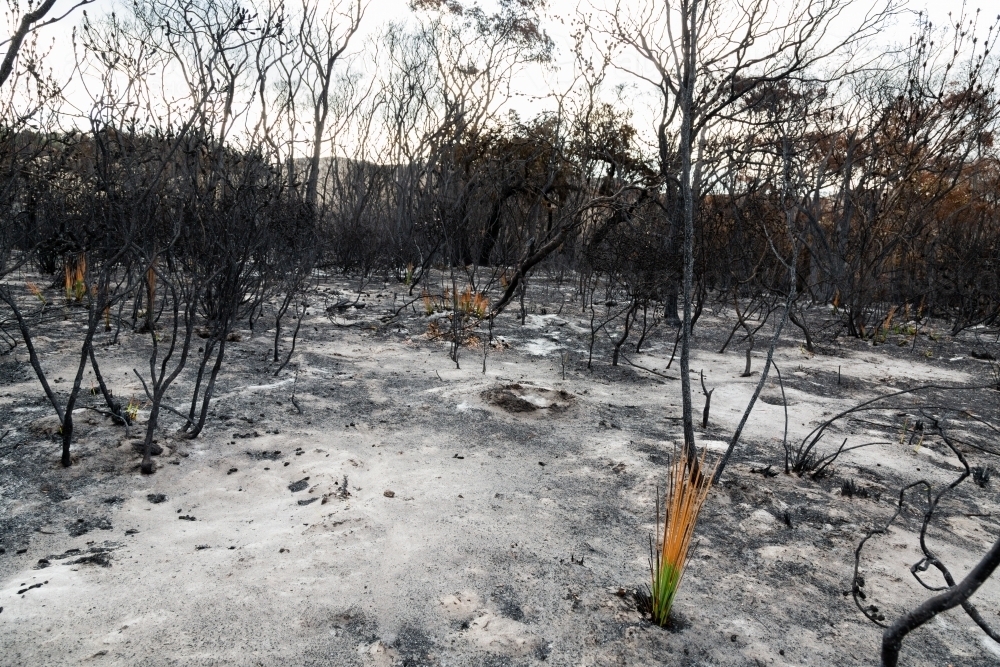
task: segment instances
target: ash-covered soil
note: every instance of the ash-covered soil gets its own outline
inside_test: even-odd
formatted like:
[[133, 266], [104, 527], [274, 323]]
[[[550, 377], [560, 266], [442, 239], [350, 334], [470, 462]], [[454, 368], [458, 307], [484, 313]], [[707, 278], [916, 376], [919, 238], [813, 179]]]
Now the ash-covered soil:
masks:
[[[130, 434], [95, 412], [80, 410], [72, 468], [59, 467], [58, 426], [20, 347], [0, 364], [0, 664], [479, 666], [564, 665], [875, 665], [881, 630], [859, 613], [851, 596], [855, 547], [868, 529], [889, 520], [902, 486], [924, 478], [938, 488], [958, 477], [963, 467], [939, 438], [910, 439], [913, 424], [933, 412], [955, 436], [972, 466], [988, 466], [995, 457], [978, 449], [994, 440], [999, 393], [992, 390], [922, 392], [835, 423], [818, 447], [823, 455], [842, 444], [880, 443], [844, 453], [820, 480], [784, 473], [785, 401], [790, 442], [796, 445], [819, 422], [868, 398], [923, 384], [986, 385], [991, 377], [988, 358], [1000, 345], [982, 329], [952, 338], [929, 322], [915, 335], [892, 335], [879, 347], [845, 337], [821, 339], [811, 354], [791, 327], [776, 354], [786, 398], [773, 373], [730, 465], [705, 505], [671, 629], [652, 626], [637, 610], [632, 593], [646, 584], [655, 497], [680, 436], [678, 363], [668, 366], [675, 330], [661, 326], [636, 353], [634, 336], [619, 367], [611, 367], [609, 335], [600, 333], [589, 370], [590, 318], [554, 285], [522, 321], [515, 307], [497, 319], [483, 370], [482, 329], [462, 348], [457, 369], [437, 317], [424, 314], [419, 300], [394, 319], [388, 313], [407, 299], [398, 286], [364, 290], [358, 308], [324, 309], [350, 294], [349, 284], [325, 283], [303, 323], [293, 360], [276, 376], [265, 320], [230, 346], [208, 427], [195, 441], [175, 437], [177, 419], [165, 414], [155, 475], [139, 475], [137, 451], [144, 413]], [[709, 425], [697, 437], [714, 454], [723, 451], [759, 376], [768, 326], [758, 336], [751, 377], [743, 377], [746, 341], [738, 334], [723, 355], [718, 351], [736, 321], [722, 310], [698, 321], [692, 367], [714, 391]], [[932, 524], [928, 542], [959, 577], [969, 570], [1000, 532], [999, 478], [981, 487], [968, 480], [945, 498]], [[908, 573], [918, 554], [921, 507], [915, 500], [888, 533], [869, 541], [862, 562], [867, 598], [888, 620], [930, 596]], [[906, 665], [991, 665], [1000, 662], [1000, 648], [959, 611], [945, 613], [907, 638], [902, 656]], [[119, 397], [143, 396], [132, 369], [144, 364], [149, 335], [123, 331], [116, 346], [103, 339], [98, 354], [111, 387]], [[59, 392], [76, 368], [78, 314], [68, 310], [35, 342]], [[986, 618], [1000, 625], [1000, 585], [991, 579], [973, 598]], [[184, 408], [186, 379], [169, 391], [171, 406]], [[99, 408], [98, 397], [86, 394], [82, 403]], [[694, 396], [699, 419], [704, 396]]]

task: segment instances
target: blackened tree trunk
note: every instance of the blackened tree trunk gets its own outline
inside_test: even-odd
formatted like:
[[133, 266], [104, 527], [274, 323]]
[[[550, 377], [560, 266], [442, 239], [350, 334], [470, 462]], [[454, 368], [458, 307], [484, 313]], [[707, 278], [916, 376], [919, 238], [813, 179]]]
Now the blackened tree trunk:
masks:
[[682, 120], [680, 144], [681, 180], [683, 203], [683, 268], [681, 348], [680, 367], [682, 387], [682, 415], [684, 442], [690, 461], [697, 459], [694, 431], [692, 391], [690, 376], [690, 345], [693, 297], [694, 251], [694, 196], [692, 182], [693, 132], [694, 116], [693, 92], [696, 84], [697, 60], [698, 0], [690, 0], [682, 5], [683, 24], [682, 37], [682, 50], [684, 61], [682, 65], [681, 112]]

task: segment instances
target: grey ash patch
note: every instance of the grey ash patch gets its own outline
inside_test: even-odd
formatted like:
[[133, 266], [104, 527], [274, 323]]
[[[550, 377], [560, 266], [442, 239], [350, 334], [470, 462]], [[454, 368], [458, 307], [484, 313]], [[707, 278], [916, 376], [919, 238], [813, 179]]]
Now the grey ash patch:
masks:
[[423, 630], [417, 627], [405, 624], [400, 630], [393, 644], [399, 653], [402, 667], [432, 667], [441, 664], [436, 657], [437, 652], [433, 639]]
[[508, 584], [497, 586], [492, 595], [492, 600], [501, 614], [506, 617], [516, 621], [523, 621], [525, 616], [518, 597], [513, 587]]
[[288, 485], [288, 489], [293, 493], [295, 493], [304, 490], [310, 485], [308, 483], [309, 477], [299, 480]]
[[523, 667], [531, 663], [528, 663], [515, 660], [507, 656], [493, 653], [489, 653], [482, 655], [471, 656], [468, 663], [469, 667]]
[[648, 461], [658, 466], [669, 466], [673, 453], [670, 448], [642, 442], [630, 444], [632, 448], [646, 456]]
[[[433, 519], [455, 512], [455, 526], [475, 531], [479, 521], [498, 522], [492, 531], [458, 555], [450, 556], [443, 540], [433, 552], [457, 559], [434, 576], [455, 583], [447, 591], [477, 589], [496, 615], [491, 629], [523, 623], [516, 628], [542, 640], [530, 653], [503, 656], [477, 642], [485, 634], [458, 622], [447, 628], [435, 615], [404, 615], [434, 606], [438, 590], [413, 587], [398, 597], [398, 608], [410, 624], [398, 629], [399, 612], [392, 610], [392, 629], [379, 630], [379, 611], [335, 613], [356, 603], [363, 609], [374, 577], [365, 557], [383, 539], [359, 529], [360, 523], [345, 524], [336, 534], [350, 548], [353, 539], [362, 546], [351, 557], [329, 559], [315, 586], [338, 585], [323, 579], [336, 567], [345, 582], [330, 608], [288, 595], [287, 606], [263, 604], [281, 636], [261, 659], [282, 664], [359, 666], [374, 664], [381, 657], [369, 652], [381, 638], [399, 665], [469, 665], [473, 667], [533, 667], [585, 659], [599, 665], [754, 665], [754, 656], [779, 663], [778, 647], [796, 664], [812, 659], [832, 667], [851, 667], [871, 661], [878, 632], [855, 618], [858, 615], [841, 593], [857, 536], [847, 522], [863, 527], [883, 518], [902, 481], [870, 462], [868, 471], [857, 470], [852, 456], [839, 463], [832, 477], [817, 482], [783, 474], [781, 440], [745, 435], [724, 478], [730, 483], [716, 488], [698, 526], [694, 553], [676, 611], [686, 622], [670, 631], [650, 626], [636, 612], [632, 600], [614, 596], [618, 587], [633, 590], [647, 581], [642, 561], [652, 520], [654, 485], [663, 482], [672, 447], [680, 441], [679, 423], [664, 417], [678, 414], [678, 383], [662, 382], [641, 372], [607, 368], [607, 354], [594, 356], [598, 367], [592, 374], [579, 364], [579, 357], [568, 364], [566, 385], [559, 385], [561, 369], [551, 359], [540, 365], [513, 350], [505, 357], [491, 354], [488, 363], [525, 364], [495, 382], [509, 385], [520, 377], [522, 387], [534, 382], [578, 391], [576, 413], [545, 420], [545, 410], [510, 415], [491, 406], [482, 411], [455, 411], [455, 400], [422, 395], [427, 389], [442, 388], [449, 396], [476, 396], [485, 386], [477, 373], [472, 382], [450, 376], [438, 380], [432, 366], [449, 365], [439, 343], [420, 343], [433, 357], [400, 355], [412, 367], [407, 371], [391, 347], [374, 348], [372, 359], [354, 360], [311, 354], [303, 350], [311, 341], [303, 334], [298, 353], [324, 373], [301, 373], [296, 390], [302, 416], [289, 404], [290, 384], [272, 392], [238, 391], [245, 384], [269, 385], [274, 367], [260, 362], [266, 347], [254, 355], [239, 353], [220, 378], [232, 393], [219, 395], [219, 414], [232, 414], [204, 442], [230, 441], [234, 432], [257, 430], [282, 437], [206, 448], [205, 456], [181, 460], [180, 470], [224, 471], [235, 465], [257, 472], [293, 516], [321, 509], [317, 502], [311, 509], [295, 513], [296, 503], [316, 500], [305, 493], [309, 482], [290, 498], [282, 488], [312, 474], [313, 484], [349, 472], [352, 482], [365, 487], [351, 505], [361, 506], [370, 493], [379, 496], [379, 507], [402, 513], [417, 504], [381, 503], [382, 480], [376, 485], [363, 457], [384, 461], [399, 448], [407, 454], [393, 460], [437, 466], [488, 484], [489, 507], [475, 508], [476, 499], [464, 487], [462, 501], [444, 502]], [[93, 484], [104, 460], [65, 470], [40, 464], [40, 456], [52, 458], [55, 444], [34, 448], [28, 460], [13, 456], [25, 477], [6, 485], [7, 473], [0, 469], [0, 507], [15, 498], [58, 528], [76, 518], [125, 510], [98, 504], [102, 498], [120, 492], [133, 505], [152, 489], [130, 473], [137, 461], [125, 445], [118, 469], [122, 484]], [[959, 655], [952, 645], [976, 653], [978, 638], [962, 630], [951, 636], [934, 627], [907, 639], [906, 656], [916, 664], [987, 665], [989, 656]], [[258, 619], [211, 601], [211, 617], [219, 622], [198, 648], [211, 658], [228, 650], [232, 638], [260, 632]], [[17, 535], [37, 519], [25, 512], [11, 535], [0, 517], [0, 538], [8, 553], [0, 558], [0, 569], [28, 569], [44, 555], [71, 545], [58, 543], [66, 534], [33, 538], [45, 548], [14, 555], [22, 546]], [[888, 385], [871, 382], [837, 388], [835, 376], [811, 370], [808, 376], [792, 376], [797, 361], [782, 365], [787, 389], [802, 383], [802, 391], [852, 400], [862, 391], [881, 391]], [[846, 476], [886, 489], [882, 501], [840, 498], [839, 485]], [[333, 339], [345, 353], [367, 348], [373, 337], [356, 329], [334, 329]], [[331, 456], [293, 456], [299, 437], [320, 433]], [[763, 626], [755, 643], [740, 634], [737, 642], [729, 641], [736, 630], [719, 627], [732, 619], [782, 628], [772, 632]], [[126, 558], [114, 561], [114, 570], [100, 571], [102, 580], [131, 574], [136, 566], [155, 574], [157, 566]], [[983, 512], [993, 507], [976, 508], [979, 492], [950, 496], [948, 513]], [[301, 531], [303, 537], [289, 546], [295, 560], [311, 558], [312, 541], [323, 527]], [[501, 545], [490, 540], [510, 522], [527, 517], [526, 529]], [[496, 575], [484, 575], [470, 584], [462, 568], [471, 561], [487, 562]], [[94, 557], [80, 564], [100, 567], [103, 554], [80, 551], [50, 565]], [[995, 393], [986, 392], [973, 409], [988, 417], [995, 410]], [[697, 440], [725, 440], [723, 410], [718, 410], [719, 433], [698, 431]], [[665, 329], [656, 349], [663, 364], [673, 341], [673, 331]], [[253, 493], [236, 495], [240, 513], [256, 511]], [[53, 493], [39, 490], [45, 484], [74, 496], [71, 502], [52, 503]], [[343, 469], [334, 451], [343, 450], [362, 464]], [[742, 370], [742, 350], [731, 347], [725, 361]], [[215, 530], [215, 516], [206, 508], [199, 530]], [[171, 492], [171, 501], [189, 493], [156, 480], [157, 488]], [[774, 479], [749, 472], [769, 464], [779, 473]], [[283, 458], [308, 467], [302, 471], [268, 463]], [[345, 502], [323, 510], [344, 512], [333, 525], [350, 519]], [[362, 439], [349, 422], [380, 430], [375, 438], [369, 431]], [[970, 553], [979, 547], [947, 532], [947, 544], [968, 544]], [[204, 556], [229, 556], [221, 540]], [[109, 591], [128, 598], [132, 579]], [[463, 351], [462, 368], [478, 364], [477, 357]], [[341, 496], [324, 482], [315, 495]], [[423, 442], [440, 451], [412, 456]], [[824, 439], [820, 448], [836, 447], [839, 440]], [[79, 545], [101, 533], [95, 531], [71, 544]], [[546, 530], [543, 540], [532, 534], [536, 525]], [[395, 473], [404, 480], [411, 473], [402, 467]], [[792, 519], [792, 529], [781, 518], [786, 510]], [[137, 546], [152, 530], [128, 543]], [[598, 427], [599, 419], [621, 428]], [[945, 453], [931, 441], [924, 448]], [[25, 630], [27, 640], [44, 635]], [[328, 340], [326, 326], [321, 334], [325, 350]], [[761, 360], [754, 356], [754, 371], [759, 373]], [[897, 525], [912, 531], [913, 522]]]
[[97, 546], [82, 550], [78, 548], [71, 548], [60, 554], [53, 554], [38, 560], [35, 569], [43, 569], [54, 564], [77, 565], [95, 565], [106, 568], [111, 566], [112, 554], [120, 545], [115, 543], [105, 542], [103, 546]]
[[544, 410], [549, 414], [556, 414], [564, 412], [573, 404], [575, 397], [569, 392], [549, 388], [518, 383], [511, 383], [488, 389], [480, 394], [484, 401], [510, 413], [529, 413]]
[[67, 524], [66, 528], [70, 536], [75, 537], [85, 534], [95, 529], [106, 530], [112, 530], [112, 525], [110, 519], [105, 517], [91, 519], [79, 518], [74, 521]]
[[70, 499], [72, 496], [59, 486], [53, 487], [43, 487], [42, 491], [48, 498], [52, 502], [62, 502]]
[[111, 555], [110, 550], [94, 550], [92, 549], [90, 553], [68, 562], [69, 565], [95, 565], [106, 568], [111, 566]]
[[379, 624], [362, 610], [352, 607], [341, 612], [334, 614], [322, 622], [334, 631], [348, 635], [353, 643], [370, 643], [378, 640]]
[[523, 398], [515, 392], [522, 389], [521, 385], [517, 384], [513, 384], [502, 387], [494, 388], [484, 391], [482, 394], [483, 399], [492, 404], [508, 412], [514, 413], [533, 412], [537, 410], [537, 406]]
[[281, 450], [273, 450], [269, 451], [265, 450], [251, 450], [246, 452], [247, 456], [255, 460], [261, 461], [259, 460], [275, 461], [281, 458], [282, 454]]
[[11, 360], [0, 362], [0, 386], [6, 386], [30, 380], [34, 376], [27, 364], [23, 364], [16, 361]]

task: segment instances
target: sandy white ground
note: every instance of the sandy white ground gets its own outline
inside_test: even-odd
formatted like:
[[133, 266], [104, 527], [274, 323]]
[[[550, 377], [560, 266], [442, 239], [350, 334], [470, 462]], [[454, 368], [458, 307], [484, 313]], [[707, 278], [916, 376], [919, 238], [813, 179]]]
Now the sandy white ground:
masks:
[[[707, 502], [694, 555], [676, 606], [679, 627], [664, 631], [643, 620], [629, 592], [647, 582], [647, 538], [653, 527], [653, 498], [679, 434], [679, 384], [676, 365], [667, 371], [673, 332], [663, 331], [632, 362], [662, 374], [609, 365], [605, 354], [586, 370], [587, 320], [580, 315], [529, 315], [523, 328], [514, 314], [504, 315], [496, 331], [510, 347], [490, 348], [484, 374], [480, 349], [464, 349], [459, 370], [447, 357], [447, 343], [426, 339], [426, 320], [417, 312], [383, 327], [374, 295], [367, 310], [336, 323], [319, 314], [309, 319], [292, 365], [274, 378], [267, 332], [247, 333], [231, 352], [209, 429], [193, 442], [164, 435], [156, 475], [140, 476], [131, 439], [102, 418], [83, 412], [73, 468], [58, 468], [57, 444], [43, 432], [47, 413], [30, 375], [0, 388], [0, 405], [14, 430], [0, 466], [22, 471], [4, 478], [0, 510], [9, 532], [0, 538], [0, 665], [217, 665], [874, 665], [880, 631], [862, 617], [849, 597], [854, 548], [867, 527], [890, 516], [898, 485], [921, 476], [942, 484], [956, 476], [957, 461], [940, 447], [911, 448], [861, 422], [837, 432], [857, 443], [879, 437], [888, 443], [852, 452], [825, 484], [793, 476], [767, 477], [750, 471], [770, 464], [780, 469], [784, 412], [777, 383], [769, 384], [750, 421], [734, 465]], [[979, 366], [864, 347], [815, 356], [790, 343], [775, 356], [785, 378], [791, 440], [797, 441], [821, 419], [900, 382], [976, 382]], [[759, 376], [742, 379], [743, 350], [715, 353], [718, 344], [701, 338], [692, 364], [714, 389], [710, 427], [698, 436], [712, 451], [723, 449]], [[954, 502], [931, 537], [957, 573], [964, 573], [1000, 531], [996, 493], [974, 489]], [[960, 613], [950, 611], [906, 641], [905, 665], [1000, 664], [1000, 649]], [[890, 617], [925, 597], [906, 569], [918, 557], [911, 519], [872, 546], [866, 561], [870, 592]], [[144, 339], [136, 333], [101, 355], [119, 395], [142, 392], [129, 372]], [[511, 413], [487, 399], [488, 390], [511, 385], [539, 410]], [[39, 342], [49, 369], [69, 362], [72, 349], [55, 335]], [[848, 475], [881, 492], [880, 501], [843, 498], [838, 485]], [[991, 580], [975, 598], [985, 614], [1000, 622], [1000, 586]], [[111, 567], [74, 562], [94, 548], [107, 549]], [[706, 315], [702, 330], [723, 325]], [[74, 524], [91, 529], [72, 538]]]

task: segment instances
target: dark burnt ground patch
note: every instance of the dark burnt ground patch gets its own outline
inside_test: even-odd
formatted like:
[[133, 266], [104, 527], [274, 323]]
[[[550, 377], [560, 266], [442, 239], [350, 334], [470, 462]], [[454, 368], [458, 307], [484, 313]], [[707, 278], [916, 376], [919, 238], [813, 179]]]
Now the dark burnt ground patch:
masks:
[[68, 538], [94, 532], [98, 539], [105, 539], [105, 532], [114, 530], [108, 515], [111, 505], [104, 500], [120, 498], [120, 492], [126, 484], [118, 474], [134, 456], [115, 448], [125, 433], [102, 418], [92, 418], [82, 413], [77, 420], [91, 419], [91, 424], [81, 423], [81, 435], [73, 449], [74, 465], [67, 469], [59, 465], [59, 442], [34, 433], [30, 424], [45, 414], [37, 410], [26, 411], [22, 408], [34, 408], [37, 401], [15, 401], [5, 405], [9, 434], [0, 445], [0, 550], [0, 577], [43, 558], [45, 536], [54, 535]]
[[34, 377], [30, 367], [12, 360], [0, 361], [0, 386], [8, 386], [22, 382], [30, 381]]
[[434, 667], [441, 664], [438, 657], [441, 653], [434, 639], [424, 630], [419, 627], [407, 624], [401, 627], [393, 643], [398, 652], [402, 667]]

